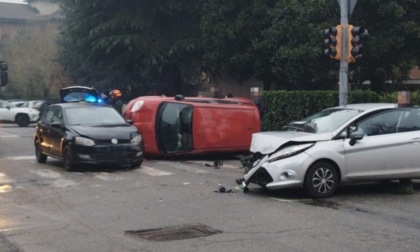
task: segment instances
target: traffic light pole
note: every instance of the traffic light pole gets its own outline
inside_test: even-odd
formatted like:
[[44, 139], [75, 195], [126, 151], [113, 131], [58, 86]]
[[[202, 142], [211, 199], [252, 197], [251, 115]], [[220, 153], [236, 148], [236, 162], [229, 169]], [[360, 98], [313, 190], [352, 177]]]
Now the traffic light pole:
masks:
[[341, 40], [342, 41], [341, 46], [341, 54], [339, 74], [339, 105], [346, 105], [348, 101], [348, 75], [347, 46], [348, 42], [347, 40], [347, 36], [349, 9], [349, 0], [339, 0], [340, 6], [341, 18], [340, 23], [342, 27]]

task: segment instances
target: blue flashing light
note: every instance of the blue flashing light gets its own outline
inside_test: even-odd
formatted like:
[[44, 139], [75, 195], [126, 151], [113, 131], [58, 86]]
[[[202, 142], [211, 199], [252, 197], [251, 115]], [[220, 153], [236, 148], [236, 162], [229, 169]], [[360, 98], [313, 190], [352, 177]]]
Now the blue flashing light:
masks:
[[93, 96], [89, 95], [90, 96], [86, 96], [85, 99], [86, 102], [90, 102], [94, 103], [98, 100]]

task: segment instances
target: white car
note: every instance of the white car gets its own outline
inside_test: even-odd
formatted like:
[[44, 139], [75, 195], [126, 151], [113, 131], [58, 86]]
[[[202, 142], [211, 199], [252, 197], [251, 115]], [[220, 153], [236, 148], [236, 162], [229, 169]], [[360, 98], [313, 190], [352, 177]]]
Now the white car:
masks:
[[237, 184], [242, 184], [245, 190], [252, 183], [271, 190], [284, 188], [303, 187], [309, 195], [315, 198], [329, 197], [333, 195], [340, 184], [351, 183], [420, 178], [420, 107], [399, 107], [395, 104], [351, 104], [346, 106], [342, 106], [326, 109], [301, 121], [293, 122], [286, 126], [285, 131], [262, 132], [253, 134], [250, 150], [254, 155], [242, 160], [246, 173], [244, 177], [237, 180]]
[[39, 119], [39, 112], [38, 110], [25, 107], [17, 107], [9, 102], [2, 100], [0, 100], [0, 121], [3, 122], [9, 122], [18, 124], [21, 127], [27, 127], [30, 123], [35, 122]]

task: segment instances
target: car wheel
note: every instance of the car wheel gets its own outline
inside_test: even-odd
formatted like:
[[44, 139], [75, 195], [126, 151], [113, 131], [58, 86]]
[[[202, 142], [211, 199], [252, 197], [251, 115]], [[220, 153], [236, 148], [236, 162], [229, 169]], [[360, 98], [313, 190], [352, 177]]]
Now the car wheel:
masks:
[[75, 169], [74, 164], [72, 160], [71, 152], [70, 148], [66, 146], [63, 151], [62, 156], [64, 167], [64, 169], [67, 171], [71, 171]]
[[16, 123], [17, 123], [19, 127], [26, 127], [30, 124], [30, 120], [28, 115], [24, 114], [20, 114], [16, 116]]
[[45, 163], [47, 160], [47, 155], [43, 154], [41, 148], [39, 140], [38, 139], [35, 143], [35, 151], [36, 159], [38, 163]]
[[304, 184], [307, 193], [311, 196], [315, 198], [320, 198], [331, 197], [335, 192], [338, 186], [338, 175], [336, 170], [334, 166], [327, 162], [319, 162], [312, 165], [309, 169], [306, 176]]

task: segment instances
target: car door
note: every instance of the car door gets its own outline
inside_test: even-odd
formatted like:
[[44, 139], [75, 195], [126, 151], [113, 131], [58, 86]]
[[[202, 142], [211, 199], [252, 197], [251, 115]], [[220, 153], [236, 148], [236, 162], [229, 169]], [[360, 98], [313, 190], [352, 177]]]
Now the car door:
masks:
[[52, 106], [47, 109], [43, 115], [42, 118], [38, 124], [38, 136], [42, 139], [41, 146], [43, 151], [51, 155], [57, 156], [61, 156], [60, 152], [61, 140], [63, 134], [62, 129], [59, 125], [62, 125], [63, 121], [62, 111], [60, 107], [56, 106]]
[[11, 110], [11, 106], [12, 106], [9, 102], [5, 101], [0, 101], [0, 120], [7, 121], [14, 121], [14, 117], [15, 113]]
[[420, 149], [420, 131], [418, 130], [405, 131], [399, 130], [402, 122], [407, 115], [411, 113], [411, 109], [402, 109], [394, 109], [371, 116], [356, 123], [355, 125], [358, 131], [364, 133], [363, 139], [359, 140], [352, 147], [347, 139], [345, 143], [345, 158], [347, 174], [349, 180], [361, 180], [386, 179], [406, 177], [416, 173], [420, 173], [420, 159], [417, 154]]
[[52, 110], [52, 118], [51, 122], [49, 125], [49, 138], [51, 146], [51, 151], [52, 155], [54, 155], [60, 157], [62, 156], [61, 149], [61, 145], [64, 134], [65, 133], [64, 128], [63, 111], [61, 107], [57, 106], [53, 106], [51, 112]]

